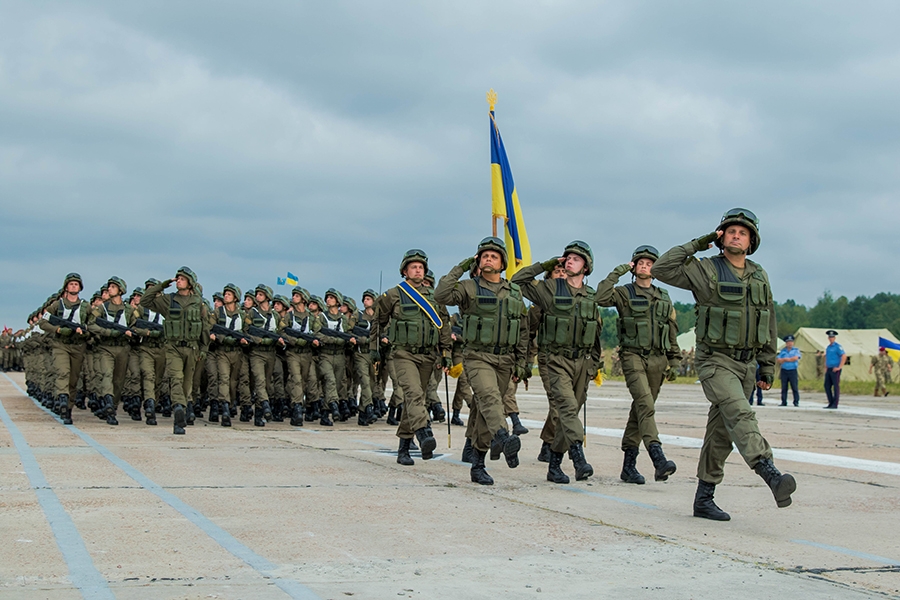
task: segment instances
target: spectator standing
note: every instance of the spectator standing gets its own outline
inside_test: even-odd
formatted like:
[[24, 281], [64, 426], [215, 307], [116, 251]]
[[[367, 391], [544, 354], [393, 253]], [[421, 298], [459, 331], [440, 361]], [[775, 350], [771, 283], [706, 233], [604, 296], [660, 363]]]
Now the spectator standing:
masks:
[[798, 349], [794, 347], [794, 335], [787, 335], [784, 339], [785, 347], [780, 350], [776, 358], [776, 362], [780, 365], [781, 371], [781, 406], [787, 406], [787, 401], [788, 387], [790, 386], [793, 397], [793, 404], [795, 407], [799, 406], [798, 373], [798, 367], [801, 357], [801, 353]]
[[824, 385], [826, 396], [828, 400], [828, 405], [823, 408], [830, 409], [837, 409], [838, 407], [840, 392], [840, 377], [842, 368], [846, 362], [846, 353], [840, 344], [835, 341], [838, 334], [835, 330], [828, 330], [826, 333], [829, 343], [825, 351], [825, 368]]

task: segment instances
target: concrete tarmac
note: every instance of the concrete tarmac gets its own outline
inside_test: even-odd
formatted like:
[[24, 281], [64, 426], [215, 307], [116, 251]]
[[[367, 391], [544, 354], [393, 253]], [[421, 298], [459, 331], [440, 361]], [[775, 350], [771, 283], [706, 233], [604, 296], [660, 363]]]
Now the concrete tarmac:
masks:
[[596, 476], [577, 483], [569, 460], [562, 465], [573, 481], [564, 487], [545, 482], [546, 464], [536, 462], [547, 404], [538, 377], [518, 393], [521, 414], [531, 432], [522, 437], [521, 466], [511, 471], [503, 460], [487, 463], [496, 485], [484, 487], [470, 483], [468, 465], [459, 462], [464, 429], [454, 426], [449, 450], [446, 424], [435, 424], [439, 455], [406, 468], [396, 464], [394, 429], [383, 423], [359, 428], [352, 420], [329, 428], [310, 423], [296, 429], [285, 422], [258, 428], [234, 419], [231, 429], [200, 420], [183, 436], [173, 436], [171, 417], [152, 428], [121, 415], [115, 428], [78, 409], [69, 428], [22, 393], [24, 378], [18, 373], [0, 377], [0, 540], [0, 598], [180, 598], [606, 598], [847, 598], [900, 597], [900, 400], [843, 396], [838, 411], [823, 410], [823, 394], [803, 394], [800, 408], [779, 406], [778, 391], [766, 392], [765, 406], [756, 407], [762, 433], [776, 450], [776, 465], [799, 480], [792, 507], [778, 509], [764, 482], [733, 453], [715, 499], [733, 518], [724, 524], [691, 517], [696, 465], [708, 407], [699, 385], [664, 385], [656, 411], [665, 451], [679, 469], [666, 483], [654, 482], [649, 456], [642, 450], [637, 463], [648, 484], [640, 486], [622, 483], [620, 440], [631, 400], [623, 383], [611, 382], [589, 389], [586, 454]]

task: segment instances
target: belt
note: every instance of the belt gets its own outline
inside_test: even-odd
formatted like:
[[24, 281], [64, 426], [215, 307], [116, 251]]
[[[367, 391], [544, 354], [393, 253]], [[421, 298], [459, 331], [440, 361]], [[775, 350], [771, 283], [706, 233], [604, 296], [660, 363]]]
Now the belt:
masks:
[[574, 360], [583, 357], [588, 356], [590, 352], [589, 349], [583, 348], [560, 348], [553, 350], [547, 350], [548, 353], [558, 355], [568, 359]]
[[420, 347], [412, 347], [403, 345], [393, 347], [398, 350], [403, 350], [410, 353], [414, 354], [423, 355], [431, 354], [436, 352], [437, 348], [436, 346]]
[[216, 348], [217, 351], [231, 352], [240, 351], [243, 349], [239, 346], [235, 345], [221, 345]]
[[198, 348], [197, 342], [191, 341], [172, 341], [171, 344], [176, 347], [190, 347], [194, 349]]
[[711, 347], [705, 344], [697, 344], [697, 347], [701, 350], [708, 353], [714, 353], [722, 354], [739, 362], [750, 363], [756, 356], [756, 350], [749, 348], [742, 349], [722, 348], [717, 348]]
[[322, 353], [332, 355], [337, 355], [344, 354], [345, 352], [344, 348], [322, 348], [321, 351]]
[[470, 347], [465, 348], [468, 350], [474, 352], [479, 352], [491, 354], [496, 355], [505, 355], [513, 352], [515, 348], [507, 346], [506, 347], [494, 346], [493, 348], [489, 347]]
[[629, 347], [622, 347], [621, 350], [631, 353], [646, 357], [646, 356], [657, 355], [663, 355], [664, 351], [656, 349], [648, 349]]
[[130, 341], [127, 339], [105, 339], [101, 341], [101, 345], [110, 346], [122, 346], [129, 345]]

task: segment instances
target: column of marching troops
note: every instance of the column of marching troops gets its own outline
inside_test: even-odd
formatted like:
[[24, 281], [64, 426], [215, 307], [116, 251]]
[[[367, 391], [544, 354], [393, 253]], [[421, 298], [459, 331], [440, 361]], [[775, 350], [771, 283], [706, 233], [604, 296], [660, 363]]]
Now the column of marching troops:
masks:
[[[652, 283], [656, 280], [693, 292], [697, 310], [696, 353], [690, 360], [711, 405], [697, 471], [693, 515], [714, 520], [731, 519], [713, 500], [716, 485], [723, 480], [725, 460], [735, 445], [745, 461], [769, 486], [779, 507], [789, 506], [797, 481], [774, 467], [771, 450], [746, 399], [755, 385], [769, 390], [774, 376], [776, 327], [771, 288], [762, 267], [746, 258], [760, 246], [759, 220], [746, 208], [726, 211], [715, 231], [662, 253], [644, 244], [594, 288], [585, 283], [595, 264], [590, 246], [578, 240], [566, 245], [561, 256], [518, 269], [510, 281], [503, 277], [509, 258], [503, 240], [486, 237], [469, 256], [436, 282], [424, 250], [406, 251], [399, 268], [403, 281], [381, 294], [365, 290], [361, 305], [331, 288], [320, 298], [297, 286], [288, 299], [262, 284], [245, 293], [230, 282], [207, 303], [194, 271], [183, 266], [171, 280], [148, 280], [128, 297], [126, 282], [115, 276], [87, 302], [80, 297], [84, 285], [76, 272], [66, 276], [62, 289], [29, 317], [29, 331], [18, 334], [29, 394], [71, 425], [73, 408], [88, 409], [98, 418], [116, 426], [119, 405], [133, 420], [156, 426], [158, 415], [173, 418], [173, 432], [180, 435], [199, 417], [229, 427], [233, 418], [259, 426], [286, 419], [295, 427], [314, 421], [326, 427], [355, 418], [358, 426], [368, 426], [383, 418], [397, 428], [399, 465], [414, 465], [410, 450], [418, 448], [424, 461], [432, 458], [437, 445], [432, 425], [447, 418], [436, 390], [448, 373], [458, 378], [450, 423], [466, 427], [464, 454], [473, 483], [493, 485], [484, 459], [504, 459], [510, 469], [519, 466], [520, 436], [529, 431], [520, 423], [515, 397], [516, 386], [530, 377], [536, 364], [549, 402], [538, 460], [548, 464], [547, 481], [569, 483], [562, 461], [568, 454], [577, 481], [594, 475], [583, 448], [585, 429], [578, 415], [586, 401], [588, 385], [601, 367], [601, 307], [617, 307], [618, 362], [633, 400], [622, 440], [623, 464], [620, 478], [627, 483], [645, 484], [636, 464], [641, 444], [648, 451], [656, 481], [666, 481], [677, 468], [664, 454], [655, 419], [655, 403], [664, 380], [674, 380], [683, 367], [674, 308], [666, 290]], [[721, 250], [714, 257], [695, 257], [715, 244]], [[469, 411], [465, 425], [459, 415], [464, 403]], [[388, 379], [393, 384], [390, 399], [384, 395]], [[451, 319], [447, 306], [459, 308]], [[617, 285], [628, 274], [632, 282]]]

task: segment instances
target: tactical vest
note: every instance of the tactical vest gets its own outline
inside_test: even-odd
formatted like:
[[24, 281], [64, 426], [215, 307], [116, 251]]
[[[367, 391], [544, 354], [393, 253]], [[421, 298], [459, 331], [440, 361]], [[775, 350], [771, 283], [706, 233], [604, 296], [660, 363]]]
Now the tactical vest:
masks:
[[78, 324], [82, 324], [82, 320], [81, 309], [85, 302], [84, 300], [81, 300], [70, 309], [66, 308], [64, 301], [61, 298], [58, 302], [58, 312], [56, 316], [62, 319]]
[[254, 307], [249, 312], [250, 321], [253, 326], [259, 327], [268, 331], [276, 331], [277, 329], [276, 322], [277, 324], [277, 318], [271, 310], [263, 314], [258, 308]]
[[182, 307], [176, 300], [176, 294], [170, 294], [170, 300], [169, 315], [165, 320], [163, 324], [166, 339], [170, 341], [199, 342], [202, 331], [202, 322], [201, 303], [198, 297], [193, 299], [196, 300], [186, 307]]
[[601, 329], [600, 320], [600, 309], [594, 301], [595, 291], [589, 286], [584, 286], [585, 294], [577, 297], [572, 296], [565, 279], [556, 279], [556, 289], [552, 307], [543, 311], [542, 319], [537, 339], [539, 348], [553, 352], [566, 348], [579, 348], [588, 349], [593, 347]]
[[[392, 315], [388, 330], [388, 338], [392, 345], [413, 348], [432, 348], [437, 346], [440, 338], [439, 331], [420, 307], [404, 292], [398, 289], [400, 304], [399, 315]], [[423, 291], [422, 296], [434, 305], [433, 296], [429, 293]]]
[[716, 298], [708, 304], [696, 303], [697, 322], [695, 331], [697, 342], [705, 344], [712, 348], [725, 349], [759, 349], [770, 341], [769, 325], [771, 316], [768, 307], [768, 281], [761, 268], [754, 271], [748, 283], [741, 282], [728, 267], [724, 257], [716, 256], [707, 260], [712, 260], [717, 272], [716, 285]]
[[477, 351], [484, 350], [489, 351], [517, 346], [520, 338], [520, 319], [524, 311], [524, 303], [519, 285], [510, 283], [509, 295], [502, 300], [491, 290], [481, 286], [480, 276], [473, 279], [476, 285], [476, 297], [474, 305], [470, 306], [466, 314], [461, 315], [463, 340], [469, 349]]
[[125, 311], [129, 306], [123, 303], [118, 311], [110, 314], [110, 308], [112, 305], [110, 301], [102, 302], [102, 306], [106, 315], [106, 319], [110, 321], [123, 326], [127, 326], [127, 319]]
[[228, 315], [224, 306], [217, 308], [217, 324], [231, 330], [240, 332], [242, 329], [242, 319], [239, 310], [236, 310], [234, 315]]
[[652, 301], [648, 297], [637, 294], [634, 283], [624, 285], [629, 295], [627, 303], [621, 310], [619, 317], [617, 321], [620, 346], [627, 348], [632, 348], [650, 351], [657, 350], [666, 351], [669, 346], [669, 318], [673, 308], [667, 291], [657, 288], [661, 297]]

